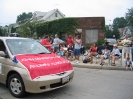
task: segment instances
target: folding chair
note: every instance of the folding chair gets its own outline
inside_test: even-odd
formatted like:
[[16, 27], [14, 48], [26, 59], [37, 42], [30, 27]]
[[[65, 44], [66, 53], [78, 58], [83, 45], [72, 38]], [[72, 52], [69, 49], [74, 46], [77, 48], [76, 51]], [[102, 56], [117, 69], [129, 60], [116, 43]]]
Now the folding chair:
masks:
[[[83, 54], [82, 60], [86, 59], [87, 57], [90, 58], [88, 57], [90, 50], [87, 51], [85, 51], [84, 56]], [[96, 63], [98, 63], [98, 58], [99, 58], [98, 54], [92, 57], [96, 59]]]
[[104, 46], [98, 46], [98, 48], [97, 53], [99, 53], [95, 56], [96, 58], [96, 62], [99, 61], [100, 57], [101, 53], [102, 55], [102, 50], [106, 49], [105, 48]]
[[[121, 66], [122, 66], [122, 49], [119, 49], [121, 54], [121, 56], [115, 61], [119, 61]], [[112, 58], [110, 57], [111, 64], [109, 65], [112, 65]]]

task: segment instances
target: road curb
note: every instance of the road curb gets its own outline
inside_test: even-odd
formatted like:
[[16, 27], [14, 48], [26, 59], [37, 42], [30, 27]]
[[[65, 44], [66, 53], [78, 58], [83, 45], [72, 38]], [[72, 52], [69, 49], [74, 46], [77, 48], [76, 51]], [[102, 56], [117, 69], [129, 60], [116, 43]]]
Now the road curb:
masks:
[[84, 64], [86, 65], [78, 64], [74, 64], [72, 63], [73, 68], [74, 67], [83, 68], [95, 69], [99, 69], [110, 70], [125, 70], [125, 67], [119, 66], [106, 66], [104, 65], [102, 66], [98, 65], [100, 66], [96, 65], [91, 65], [93, 66], [88, 65]]

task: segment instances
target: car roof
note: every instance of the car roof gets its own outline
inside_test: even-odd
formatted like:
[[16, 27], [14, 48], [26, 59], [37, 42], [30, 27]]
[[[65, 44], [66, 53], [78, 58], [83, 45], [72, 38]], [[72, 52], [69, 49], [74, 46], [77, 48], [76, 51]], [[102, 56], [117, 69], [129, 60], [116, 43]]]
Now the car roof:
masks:
[[109, 40], [115, 40], [116, 42], [116, 39], [110, 38], [106, 38], [108, 39], [104, 39], [108, 41]]
[[31, 39], [29, 38], [17, 37], [0, 37], [0, 39], [4, 40], [9, 39]]

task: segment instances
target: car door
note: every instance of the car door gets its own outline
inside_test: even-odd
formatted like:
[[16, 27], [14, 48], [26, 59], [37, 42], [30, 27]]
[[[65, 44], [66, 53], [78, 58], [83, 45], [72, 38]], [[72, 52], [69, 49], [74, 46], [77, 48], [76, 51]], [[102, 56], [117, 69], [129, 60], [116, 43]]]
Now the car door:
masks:
[[6, 78], [9, 71], [12, 70], [13, 66], [14, 68], [14, 62], [11, 60], [6, 47], [3, 41], [1, 39], [0, 41], [0, 51], [3, 51], [5, 53], [6, 57], [4, 56], [0, 56], [0, 82], [2, 83], [6, 83]]
[[[4, 64], [5, 66], [4, 62], [5, 64], [4, 60], [5, 62], [5, 57], [1, 56], [0, 57], [0, 82], [2, 82], [3, 83], [5, 78], [4, 77], [5, 72], [4, 74], [5, 70], [5, 69], [4, 66], [5, 68]], [[5, 46], [2, 40], [0, 40], [0, 51], [4, 51], [3, 52], [5, 51]]]
[[3, 63], [5, 59], [4, 57], [0, 56], [0, 82], [3, 83], [5, 82], [5, 65], [4, 67], [5, 63], [4, 65]]

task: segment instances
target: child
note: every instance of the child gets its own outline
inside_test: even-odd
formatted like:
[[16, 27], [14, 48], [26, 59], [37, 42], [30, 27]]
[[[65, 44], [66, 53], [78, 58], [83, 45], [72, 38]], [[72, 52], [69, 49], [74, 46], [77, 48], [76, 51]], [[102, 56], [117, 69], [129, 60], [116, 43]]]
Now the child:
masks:
[[130, 66], [131, 71], [132, 69], [132, 65], [131, 67], [132, 63], [133, 62], [131, 62], [129, 57], [128, 56], [126, 62], [125, 60], [126, 72]]
[[60, 44], [59, 54], [62, 58], [64, 55], [63, 44]]
[[110, 49], [109, 51], [107, 45], [103, 51], [102, 49], [102, 53], [100, 57], [101, 57], [101, 61], [100, 65], [104, 65], [104, 59], [108, 59], [110, 54]]

